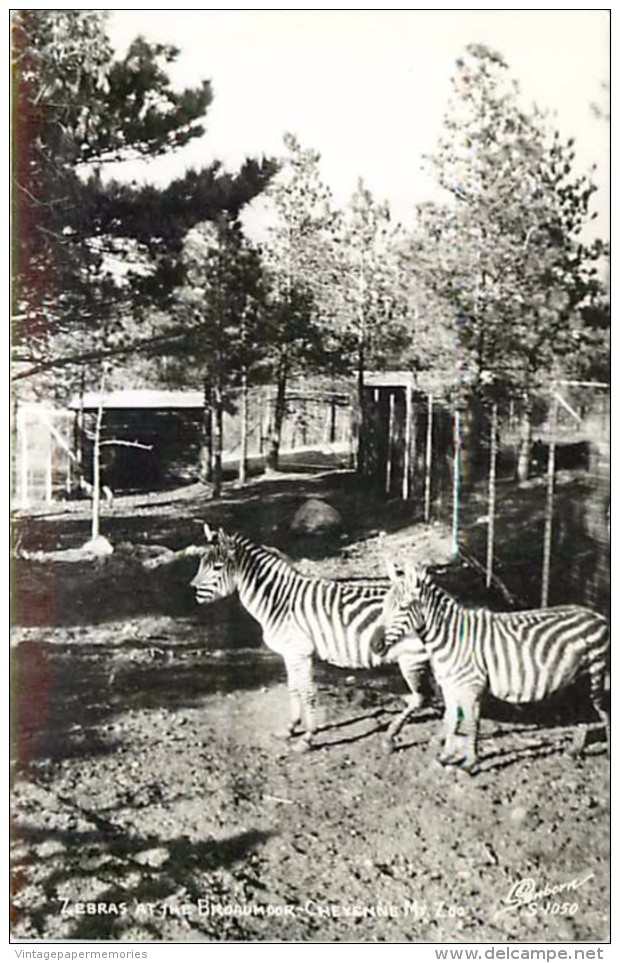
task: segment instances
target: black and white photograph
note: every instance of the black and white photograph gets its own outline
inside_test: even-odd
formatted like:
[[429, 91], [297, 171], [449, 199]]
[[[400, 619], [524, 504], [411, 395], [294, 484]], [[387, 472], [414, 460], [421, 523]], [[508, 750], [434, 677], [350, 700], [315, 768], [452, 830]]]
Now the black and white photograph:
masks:
[[602, 960], [610, 944], [611, 288], [611, 9], [47, 9], [10, 11], [11, 92], [10, 627], [10, 941], [26, 960], [37, 946], [125, 944], [127, 958], [147, 958], [161, 944], [412, 943], [422, 962], [455, 957], [471, 945], [471, 960], [542, 959]]

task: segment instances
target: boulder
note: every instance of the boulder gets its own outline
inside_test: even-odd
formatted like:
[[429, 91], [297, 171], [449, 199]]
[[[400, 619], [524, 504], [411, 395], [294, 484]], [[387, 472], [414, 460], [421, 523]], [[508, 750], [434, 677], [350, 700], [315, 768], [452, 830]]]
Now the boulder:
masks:
[[342, 518], [337, 510], [321, 499], [317, 498], [310, 498], [297, 510], [290, 527], [292, 534], [323, 534], [327, 532], [339, 530], [342, 526]]
[[97, 557], [106, 556], [112, 554], [114, 550], [108, 539], [101, 535], [99, 535], [85, 543], [79, 550], [84, 555]]

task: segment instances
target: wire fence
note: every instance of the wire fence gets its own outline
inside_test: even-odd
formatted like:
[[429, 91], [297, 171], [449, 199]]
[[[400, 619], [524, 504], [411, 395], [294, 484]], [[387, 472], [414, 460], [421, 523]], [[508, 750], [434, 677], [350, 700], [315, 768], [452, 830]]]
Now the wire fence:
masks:
[[481, 572], [488, 588], [515, 609], [578, 602], [609, 612], [610, 575], [609, 525], [610, 511], [610, 411], [609, 386], [596, 383], [558, 382], [529, 409], [517, 398], [502, 404], [469, 403], [458, 408], [428, 395], [412, 394], [407, 405], [405, 388], [387, 388], [370, 409], [370, 454], [366, 473], [389, 497], [407, 497], [416, 503], [417, 512], [426, 522], [441, 521], [451, 528], [453, 550]]
[[[603, 611], [609, 611], [610, 422], [609, 391], [606, 386], [559, 383], [531, 413], [518, 404], [480, 408], [474, 413], [455, 411], [452, 447], [452, 509], [450, 518], [455, 549], [483, 571], [487, 587], [497, 589], [516, 606], [531, 605], [543, 607], [577, 601]], [[531, 443], [523, 440], [531, 430]]]

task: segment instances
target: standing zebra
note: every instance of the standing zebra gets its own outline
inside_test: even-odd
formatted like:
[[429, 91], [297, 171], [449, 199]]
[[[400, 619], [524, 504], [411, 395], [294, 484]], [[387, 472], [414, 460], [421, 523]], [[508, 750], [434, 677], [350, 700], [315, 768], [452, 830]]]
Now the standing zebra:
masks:
[[423, 703], [420, 686], [429, 658], [414, 632], [400, 644], [397, 656], [386, 659], [373, 653], [370, 643], [378, 626], [389, 584], [360, 584], [307, 577], [301, 574], [276, 550], [257, 545], [240, 535], [228, 535], [221, 530], [214, 532], [206, 524], [204, 528], [208, 544], [192, 583], [199, 605], [231, 595], [237, 589], [242, 606], [261, 624], [265, 645], [282, 656], [285, 662], [291, 709], [289, 735], [293, 736], [303, 717], [306, 732], [297, 747], [302, 751], [310, 746], [317, 727], [316, 692], [312, 670], [313, 655], [341, 667], [366, 668], [396, 661], [411, 692], [405, 709], [389, 727], [387, 735], [390, 745], [406, 721]]
[[[600, 718], [605, 724], [608, 748], [610, 744], [609, 714], [603, 707], [604, 680], [609, 656], [609, 629], [604, 617], [587, 608], [575, 605], [497, 614], [485, 608], [466, 608], [439, 588], [425, 572], [418, 575], [414, 567], [408, 568], [404, 576], [397, 576], [393, 566], [388, 565], [392, 586], [385, 599], [381, 630], [375, 634], [372, 647], [377, 654], [392, 653], [397, 659], [400, 646], [408, 633], [415, 630], [429, 654], [432, 668], [445, 698], [444, 746], [438, 760], [444, 765], [457, 765], [470, 772], [476, 768], [480, 704], [486, 690], [498, 699], [513, 703], [524, 703], [540, 701], [571, 684], [579, 675], [588, 674], [591, 700]], [[580, 752], [585, 745], [586, 727], [582, 727], [575, 737], [573, 752]]]

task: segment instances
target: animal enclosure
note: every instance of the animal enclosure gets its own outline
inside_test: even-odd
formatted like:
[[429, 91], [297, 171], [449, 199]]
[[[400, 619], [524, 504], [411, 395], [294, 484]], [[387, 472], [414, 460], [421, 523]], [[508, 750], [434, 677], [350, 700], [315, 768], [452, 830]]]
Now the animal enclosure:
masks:
[[[452, 526], [454, 554], [461, 554], [484, 573], [489, 588], [514, 607], [578, 602], [608, 613], [609, 607], [610, 429], [609, 387], [598, 383], [558, 382], [528, 407], [520, 398], [486, 404], [470, 401], [458, 404], [415, 390], [411, 377], [397, 373], [370, 377], [364, 394], [368, 427], [363, 470], [368, 481], [383, 497], [411, 500], [413, 513], [427, 522], [439, 520]], [[519, 476], [525, 431], [530, 452], [528, 477]], [[524, 512], [529, 521], [526, 532], [522, 527]]]

